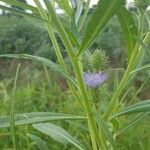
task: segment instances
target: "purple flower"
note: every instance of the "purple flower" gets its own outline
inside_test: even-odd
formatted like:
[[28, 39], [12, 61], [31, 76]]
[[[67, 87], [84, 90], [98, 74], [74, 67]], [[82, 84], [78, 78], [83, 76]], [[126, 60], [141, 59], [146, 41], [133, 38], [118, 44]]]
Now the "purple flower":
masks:
[[87, 86], [95, 88], [102, 84], [108, 77], [108, 75], [107, 74], [103, 72], [98, 72], [100, 73], [84, 73], [84, 79], [85, 83]]

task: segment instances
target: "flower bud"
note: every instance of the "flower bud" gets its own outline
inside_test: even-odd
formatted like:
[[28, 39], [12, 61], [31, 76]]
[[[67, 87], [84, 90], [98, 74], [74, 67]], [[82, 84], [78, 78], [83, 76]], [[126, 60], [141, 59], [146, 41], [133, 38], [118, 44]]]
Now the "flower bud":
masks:
[[104, 50], [97, 50], [99, 49], [95, 50], [92, 56], [91, 60], [91, 64], [93, 68], [94, 69], [92, 70], [97, 72], [101, 70], [101, 71], [104, 70], [104, 69], [108, 63], [108, 56], [107, 58], [106, 54]]

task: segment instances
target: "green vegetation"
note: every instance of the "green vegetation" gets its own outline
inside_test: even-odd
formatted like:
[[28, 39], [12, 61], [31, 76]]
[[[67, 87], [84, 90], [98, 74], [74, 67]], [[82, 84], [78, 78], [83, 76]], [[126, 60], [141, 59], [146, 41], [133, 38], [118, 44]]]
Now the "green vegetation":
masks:
[[[108, 5], [109, 0], [102, 0], [98, 5], [96, 9], [89, 11], [88, 2], [85, 7], [82, 3], [77, 2], [77, 8], [75, 9], [69, 5], [68, 1], [65, 2], [57, 0], [58, 5], [63, 9], [65, 13], [61, 15], [56, 14], [52, 3], [47, 0], [43, 0], [48, 10], [49, 11], [45, 11], [38, 0], [35, 0], [38, 9], [15, 1], [7, 0], [6, 2], [14, 7], [8, 8], [0, 5], [0, 8], [14, 12], [20, 15], [6, 14], [0, 16], [0, 101], [0, 150], [18, 149], [29, 150], [46, 150], [50, 149], [55, 150], [74, 150], [78, 149], [83, 150], [87, 149], [92, 150], [148, 150], [150, 145], [149, 140], [150, 136], [149, 131], [150, 80], [149, 59], [150, 38], [149, 34], [149, 20], [145, 18], [150, 18], [149, 14], [144, 11], [149, 2], [145, 0], [144, 5], [141, 5], [141, 1], [137, 1], [138, 11], [133, 9], [131, 12], [122, 6], [121, 0], [115, 0]], [[104, 77], [107, 72], [108, 79], [104, 83], [97, 86], [98, 77], [95, 84], [85, 80], [85, 75], [89, 76], [100, 75], [102, 70]], [[28, 7], [34, 14], [34, 15], [24, 11]], [[125, 25], [123, 18], [127, 19]], [[100, 14], [100, 20], [96, 19]], [[136, 20], [139, 23], [135, 24]], [[112, 7], [111, 11], [109, 7]]]

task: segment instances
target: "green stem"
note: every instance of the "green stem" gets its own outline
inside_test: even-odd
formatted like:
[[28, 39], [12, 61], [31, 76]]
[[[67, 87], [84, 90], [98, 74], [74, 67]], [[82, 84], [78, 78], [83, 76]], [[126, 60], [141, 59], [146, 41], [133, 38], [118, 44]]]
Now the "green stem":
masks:
[[16, 87], [18, 76], [19, 71], [20, 67], [21, 64], [20, 63], [17, 67], [15, 78], [13, 88], [12, 94], [10, 100], [10, 132], [12, 140], [13, 145], [13, 149], [16, 150], [17, 150], [16, 142], [15, 135], [15, 122], [14, 113], [15, 101], [14, 96], [16, 89]]
[[101, 148], [103, 148], [98, 150], [106, 150], [106, 142], [103, 137], [103, 135], [101, 129], [99, 129], [99, 131], [101, 142]]
[[[85, 109], [89, 122], [88, 124], [89, 126], [90, 133], [92, 133], [91, 139], [92, 143], [95, 140], [100, 147], [99, 143], [101, 143], [100, 137], [99, 136], [98, 131], [95, 120], [94, 119], [91, 106], [88, 98], [86, 93], [86, 89], [84, 84], [82, 74], [83, 76], [80, 66], [79, 61], [80, 60], [76, 59], [76, 55], [74, 51], [73, 47], [69, 38], [66, 33], [66, 32], [61, 23], [55, 12], [55, 11], [52, 6], [50, 1], [48, 0], [44, 0], [44, 2], [49, 12], [50, 18], [54, 22], [59, 35], [62, 40], [67, 51], [69, 57], [71, 61], [75, 74], [80, 90], [81, 91], [79, 91], [82, 97], [80, 98], [83, 100]], [[95, 150], [96, 150], [94, 146], [93, 148]], [[92, 144], [95, 145], [95, 143]]]
[[88, 121], [88, 125], [89, 129], [90, 137], [93, 137], [91, 139], [93, 150], [97, 150], [97, 146], [94, 136], [93, 138], [94, 135], [90, 121]]
[[98, 133], [95, 121], [93, 117], [92, 108], [89, 106], [93, 106], [89, 103], [89, 100], [87, 96], [85, 86], [83, 81], [82, 74], [80, 68], [79, 61], [77, 59], [73, 59], [73, 66], [75, 73], [80, 89], [80, 93], [82, 93], [81, 97], [84, 103], [85, 110], [87, 115], [88, 121], [88, 123], [90, 134], [93, 147], [93, 150], [96, 150], [95, 141], [99, 141], [96, 143], [100, 143], [99, 140], [100, 142], [99, 138], [100, 140]]

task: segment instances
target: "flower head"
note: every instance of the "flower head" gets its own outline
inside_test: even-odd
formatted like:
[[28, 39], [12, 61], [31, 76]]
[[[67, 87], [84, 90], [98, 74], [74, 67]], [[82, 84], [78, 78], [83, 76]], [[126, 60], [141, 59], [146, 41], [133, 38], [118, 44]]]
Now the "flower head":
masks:
[[108, 62], [108, 57], [106, 55], [106, 51], [99, 49], [101, 50], [97, 49], [96, 49], [92, 55], [91, 60], [91, 66], [92, 64], [93, 71], [97, 71], [97, 72], [104, 69], [107, 65], [109, 61]]
[[84, 73], [84, 79], [85, 83], [87, 86], [95, 88], [102, 84], [108, 77], [108, 75], [107, 74], [103, 72], [98, 72], [100, 73]]

